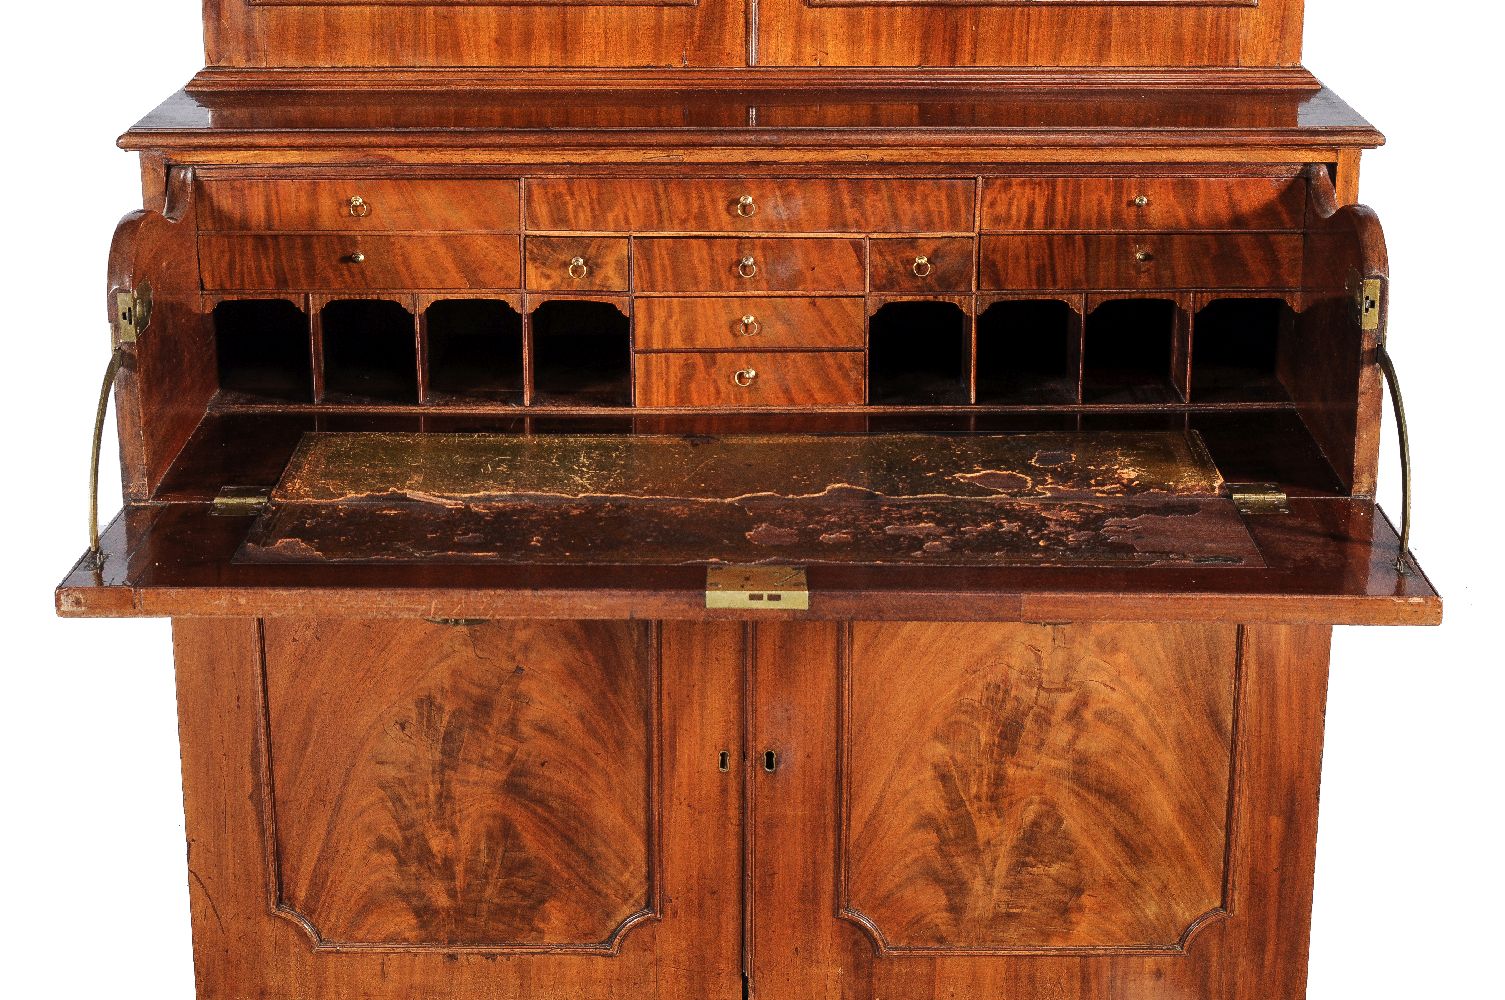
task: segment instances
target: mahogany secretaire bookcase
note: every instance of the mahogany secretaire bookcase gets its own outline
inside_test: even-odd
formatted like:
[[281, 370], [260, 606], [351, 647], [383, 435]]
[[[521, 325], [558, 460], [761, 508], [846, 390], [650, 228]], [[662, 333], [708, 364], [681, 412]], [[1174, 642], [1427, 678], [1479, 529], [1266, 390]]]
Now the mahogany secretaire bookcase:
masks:
[[1355, 203], [1360, 153], [1382, 136], [1300, 66], [1302, 0], [204, 0], [208, 68], [123, 138], [142, 158], [146, 208], [122, 221], [109, 256], [110, 364], [127, 502], [56, 592], [62, 615], [173, 617], [197, 980], [201, 1000], [1294, 1000], [1304, 994], [1329, 638], [1333, 625], [1436, 624], [1441, 601], [1375, 501], [1385, 379], [1387, 263], [1378, 219]]

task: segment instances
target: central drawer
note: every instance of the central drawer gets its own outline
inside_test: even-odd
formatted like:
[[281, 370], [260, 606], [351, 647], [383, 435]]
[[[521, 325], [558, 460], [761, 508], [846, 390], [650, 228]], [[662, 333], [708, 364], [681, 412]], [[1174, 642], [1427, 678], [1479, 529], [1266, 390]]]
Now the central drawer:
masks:
[[634, 306], [635, 345], [639, 351], [689, 350], [847, 349], [862, 350], [866, 342], [866, 312], [863, 298], [690, 297], [682, 298], [639, 298]]
[[636, 405], [651, 407], [746, 407], [859, 405], [864, 401], [865, 355], [859, 351], [824, 351], [816, 352], [705, 352], [637, 355], [636, 362]]
[[738, 292], [755, 293], [777, 291], [863, 293], [866, 287], [866, 242], [860, 239], [829, 239], [649, 238], [634, 240], [634, 286], [639, 292]]
[[974, 228], [974, 180], [733, 178], [703, 179], [633, 178], [547, 178], [527, 181], [525, 200], [529, 231], [700, 233], [971, 233]]

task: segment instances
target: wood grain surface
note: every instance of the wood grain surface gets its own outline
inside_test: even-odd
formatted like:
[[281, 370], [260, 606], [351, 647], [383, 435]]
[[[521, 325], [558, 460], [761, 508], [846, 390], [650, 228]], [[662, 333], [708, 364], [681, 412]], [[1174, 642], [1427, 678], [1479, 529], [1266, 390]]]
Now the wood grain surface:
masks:
[[[517, 231], [520, 215], [518, 182], [514, 179], [378, 178], [356, 177], [307, 180], [270, 180], [222, 179], [202, 182], [203, 215], [202, 228], [207, 231], [310, 231], [392, 232]], [[360, 198], [360, 206], [352, 207], [353, 198]]]
[[340, 234], [336, 235], [201, 235], [199, 242], [205, 288], [245, 290], [508, 289], [519, 287], [521, 270], [520, 250], [516, 236], [464, 234], [434, 235]]

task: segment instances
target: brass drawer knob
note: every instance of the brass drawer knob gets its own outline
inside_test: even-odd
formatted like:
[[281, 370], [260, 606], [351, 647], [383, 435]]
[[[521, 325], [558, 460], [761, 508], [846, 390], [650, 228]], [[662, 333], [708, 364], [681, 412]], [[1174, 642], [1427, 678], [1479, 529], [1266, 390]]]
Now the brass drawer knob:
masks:
[[589, 272], [589, 267], [585, 258], [580, 256], [575, 256], [569, 263], [567, 270], [570, 277], [575, 280], [583, 280]]
[[750, 279], [756, 276], [758, 272], [758, 267], [755, 260], [752, 256], [744, 256], [739, 262], [737, 268], [738, 274], [745, 279]]
[[744, 218], [750, 218], [756, 214], [758, 210], [753, 196], [749, 195], [743, 195], [737, 200], [735, 211], [738, 216]]
[[1146, 248], [1136, 248], [1133, 259], [1142, 264], [1154, 262], [1155, 257], [1152, 251]]
[[912, 269], [915, 276], [922, 279], [927, 277], [932, 273], [933, 269], [932, 265], [927, 256], [922, 255], [915, 258]]
[[363, 219], [369, 217], [372, 213], [372, 206], [361, 195], [356, 195], [349, 198], [347, 205], [349, 213], [351, 217]]
[[758, 377], [759, 373], [754, 369], [749, 368], [736, 371], [731, 378], [736, 386], [743, 388], [747, 388], [751, 386]]
[[1150, 203], [1150, 199], [1147, 195], [1141, 194], [1133, 198], [1133, 204], [1139, 208], [1146, 208]]
[[742, 317], [739, 323], [737, 330], [737, 335], [750, 337], [759, 335], [761, 332], [761, 325], [754, 315], [749, 314]]
[[347, 263], [355, 265], [365, 264], [367, 257], [363, 252], [357, 251], [347, 255], [344, 259]]

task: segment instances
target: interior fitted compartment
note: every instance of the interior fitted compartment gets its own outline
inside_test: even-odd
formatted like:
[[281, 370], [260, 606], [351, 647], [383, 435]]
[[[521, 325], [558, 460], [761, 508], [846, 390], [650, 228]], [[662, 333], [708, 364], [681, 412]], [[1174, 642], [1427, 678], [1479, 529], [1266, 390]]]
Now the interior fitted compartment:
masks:
[[631, 336], [629, 318], [611, 302], [556, 300], [541, 304], [530, 316], [533, 359], [533, 401], [544, 405], [631, 406]]
[[323, 402], [372, 402], [414, 404], [418, 402], [417, 344], [413, 313], [394, 301], [371, 299], [367, 300], [339, 300], [328, 303], [321, 312], [321, 335], [324, 383]]
[[1067, 301], [1051, 299], [995, 302], [978, 316], [976, 350], [976, 389], [978, 404], [1068, 404], [1077, 402], [1080, 360], [1081, 318]]
[[1083, 351], [1083, 401], [1087, 403], [1115, 403], [1150, 404], [1181, 401], [1172, 366], [1183, 314], [1177, 303], [1167, 298], [1106, 300], [1086, 317]]
[[232, 300], [221, 302], [214, 308], [213, 317], [218, 383], [221, 390], [245, 400], [307, 403], [313, 400], [313, 360], [309, 320], [305, 311], [290, 301], [282, 299]]
[[1280, 363], [1283, 352], [1290, 349], [1297, 322], [1296, 312], [1281, 298], [1228, 298], [1214, 300], [1196, 313], [1192, 328], [1191, 399], [1195, 402], [1261, 402], [1287, 400], [1289, 395], [1281, 380]]
[[968, 403], [970, 348], [968, 314], [956, 303], [936, 301], [903, 301], [884, 304], [869, 318], [869, 403], [876, 405], [959, 405]]
[[518, 405], [523, 401], [524, 384], [522, 316], [506, 302], [497, 300], [445, 300], [433, 303], [425, 312], [425, 333], [428, 401], [476, 400]]

